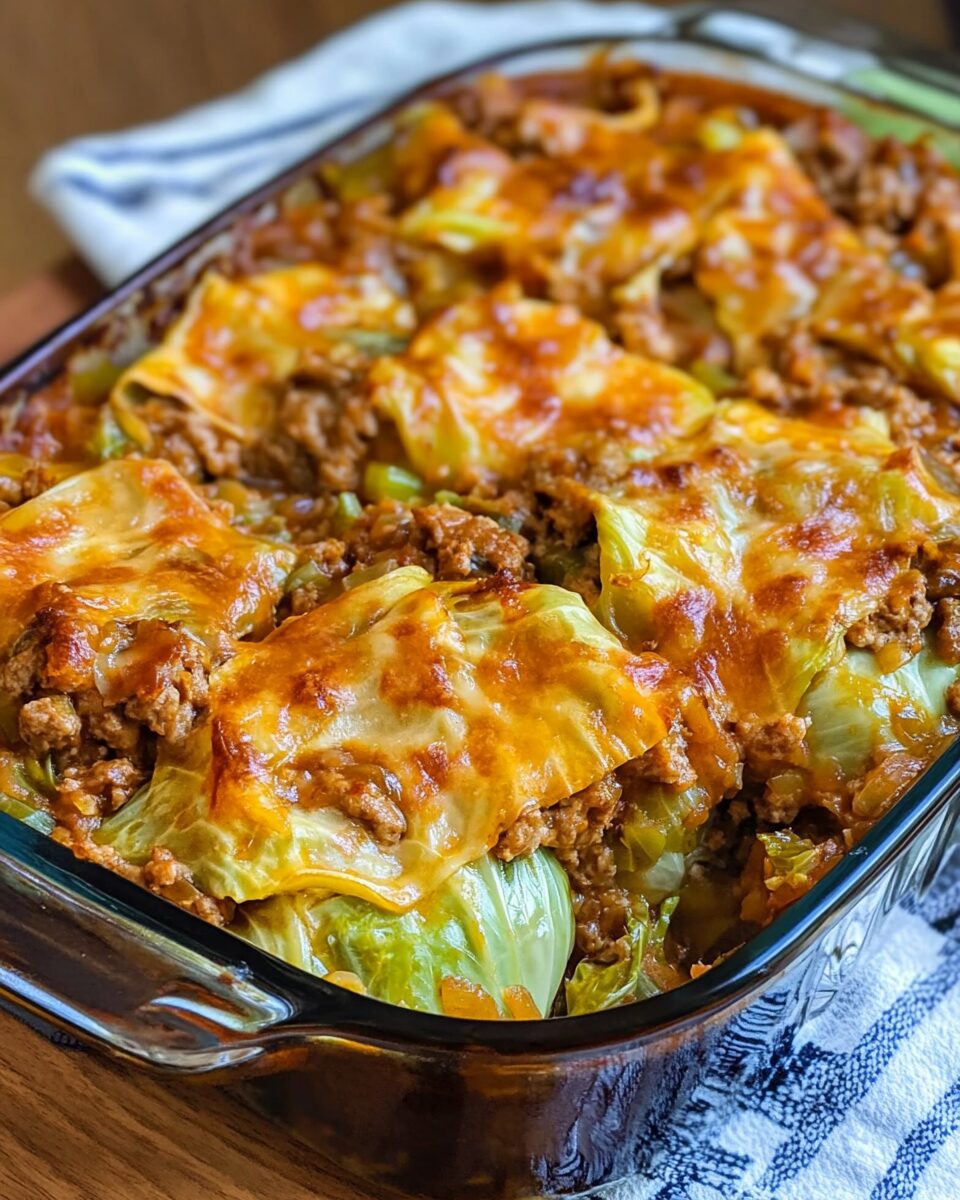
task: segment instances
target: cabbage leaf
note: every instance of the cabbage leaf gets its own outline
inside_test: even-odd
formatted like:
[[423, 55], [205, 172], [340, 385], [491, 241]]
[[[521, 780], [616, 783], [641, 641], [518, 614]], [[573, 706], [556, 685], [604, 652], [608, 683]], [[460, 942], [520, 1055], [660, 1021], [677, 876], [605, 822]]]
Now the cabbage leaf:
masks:
[[684, 880], [690, 856], [697, 850], [698, 830], [710, 814], [712, 803], [708, 790], [698, 784], [679, 791], [665, 784], [648, 783], [624, 819], [615, 851], [617, 867], [616, 884], [652, 903], [657, 903], [679, 890]]
[[667, 729], [662, 708], [670, 706], [666, 664], [654, 656], [633, 657], [594, 618], [578, 595], [545, 585], [433, 582], [422, 569], [408, 566], [366, 582], [301, 617], [291, 618], [260, 643], [247, 643], [210, 678], [210, 721], [195, 733], [186, 750], [163, 749], [150, 787], [104, 823], [97, 835], [130, 861], [143, 862], [154, 845], [165, 846], [190, 867], [205, 892], [242, 901], [315, 887], [358, 895], [398, 910], [412, 906], [462, 865], [481, 856], [525, 809], [552, 804], [584, 788], [657, 742]]
[[369, 334], [406, 334], [416, 322], [411, 308], [378, 274], [347, 274], [315, 262], [269, 271], [234, 281], [209, 271], [191, 293], [185, 313], [171, 326], [161, 343], [126, 370], [111, 392], [111, 405], [118, 418], [129, 411], [143, 393], [176, 399], [233, 437], [246, 442], [272, 426], [276, 413], [277, 387], [296, 371], [306, 351], [329, 352], [339, 337]]
[[620, 444], [650, 445], [657, 439], [690, 432], [705, 422], [715, 406], [711, 392], [684, 373], [626, 352], [611, 342], [601, 326], [568, 307], [520, 297], [506, 287], [452, 307], [421, 330], [403, 356], [378, 362], [371, 373], [374, 405], [397, 425], [407, 456], [420, 474], [433, 485], [467, 490], [480, 479], [517, 476], [533, 448], [576, 445], [592, 435], [615, 437]]
[[943, 738], [956, 729], [956, 723], [947, 714], [946, 691], [960, 676], [960, 667], [948, 665], [937, 655], [929, 634], [921, 651], [894, 671], [882, 672], [877, 656], [869, 650], [848, 648], [842, 659], [817, 677], [802, 700], [797, 714], [810, 720], [806, 741], [809, 753], [809, 771], [814, 789], [827, 790], [842, 781], [857, 779], [875, 763], [897, 753], [924, 760]]
[[602, 621], [630, 645], [655, 644], [659, 652], [692, 675], [720, 703], [733, 702], [733, 715], [756, 714], [766, 719], [794, 710], [816, 674], [842, 657], [844, 631], [874, 610], [910, 557], [901, 548], [914, 535], [945, 538], [960, 524], [960, 500], [938, 486], [915, 456], [897, 456], [886, 432], [869, 416], [845, 428], [824, 427], [801, 419], [780, 417], [748, 402], [723, 403], [702, 434], [643, 463], [646, 479], [593, 498], [600, 548], [601, 594], [595, 610]]
[[607, 1009], [657, 994], [661, 989], [644, 968], [650, 958], [663, 959], [664, 945], [670, 919], [678, 903], [678, 897], [673, 896], [663, 901], [656, 917], [642, 899], [635, 900], [634, 911], [627, 917], [627, 936], [629, 952], [624, 958], [609, 964], [600, 963], [590, 959], [582, 959], [565, 987], [567, 1012], [571, 1016]]
[[0, 516], [0, 576], [7, 579], [0, 619], [0, 654], [42, 607], [53, 619], [72, 620], [102, 628], [112, 621], [155, 619], [179, 623], [189, 633], [219, 653], [225, 638], [263, 631], [272, 624], [274, 604], [296, 556], [294, 550], [236, 531], [202, 501], [174, 467], [163, 461], [122, 459], [78, 473]]
[[404, 913], [394, 913], [357, 898], [308, 891], [277, 897], [241, 908], [230, 929], [268, 952], [318, 976], [347, 972], [358, 980], [367, 994], [388, 1002], [423, 1011], [444, 1013], [442, 986], [445, 980], [462, 980], [483, 990], [503, 1017], [511, 1015], [510, 989], [524, 988], [540, 1015], [548, 1015], [573, 947], [574, 922], [572, 900], [566, 874], [549, 852], [539, 851], [506, 864], [489, 854], [457, 870], [434, 892]]

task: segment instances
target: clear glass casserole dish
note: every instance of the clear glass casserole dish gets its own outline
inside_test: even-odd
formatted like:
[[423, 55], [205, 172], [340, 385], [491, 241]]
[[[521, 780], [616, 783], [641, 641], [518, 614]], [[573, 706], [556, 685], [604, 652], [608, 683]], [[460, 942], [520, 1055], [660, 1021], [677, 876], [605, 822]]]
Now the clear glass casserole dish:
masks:
[[[888, 815], [804, 897], [733, 956], [676, 992], [590, 1016], [518, 1024], [457, 1020], [398, 1009], [315, 980], [96, 867], [81, 863], [31, 829], [0, 816], [0, 994], [9, 1004], [142, 1066], [239, 1087], [250, 1101], [358, 1177], [408, 1193], [433, 1196], [571, 1195], [650, 1167], [673, 1117], [710, 1059], [724, 1054], [724, 1034], [745, 1007], [774, 992], [783, 998], [776, 1021], [795, 1025], [830, 1001], [897, 901], [928, 886], [953, 836], [960, 783], [960, 744], [936, 761]], [[617, 41], [623, 53], [667, 68], [742, 81], [840, 107], [883, 99], [907, 120], [951, 117], [960, 103], [949, 58], [903, 51], [881, 35], [844, 25], [838, 43], [821, 27], [808, 34], [770, 17], [699, 5], [665, 14], [656, 33]], [[151, 264], [85, 315], [27, 353], [0, 378], [0, 392], [7, 401], [55, 375], [70, 352], [94, 337], [104, 322], [124, 322], [149, 306], [181, 297], [204, 265], [228, 250], [236, 221], [268, 215], [277, 195], [311, 166], [303, 162]], [[504, 54], [418, 90], [416, 98], [470, 79], [479, 69], [524, 74], [577, 69], [598, 47], [580, 40]], [[349, 159], [384, 138], [397, 104], [315, 156]], [[752, 1064], [742, 1056], [734, 1069], [747, 1076]]]

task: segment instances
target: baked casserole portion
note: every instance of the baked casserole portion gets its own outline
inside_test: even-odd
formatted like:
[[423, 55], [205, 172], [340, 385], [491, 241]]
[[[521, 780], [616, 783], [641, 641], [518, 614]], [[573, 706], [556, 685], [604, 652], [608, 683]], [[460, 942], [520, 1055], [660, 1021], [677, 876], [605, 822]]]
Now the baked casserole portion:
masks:
[[495, 76], [402, 111], [385, 143], [352, 162], [325, 162], [239, 226], [183, 293], [114, 320], [49, 384], [14, 398], [0, 413], [0, 811], [312, 973], [395, 1004], [457, 1016], [519, 1018], [592, 1012], [670, 988], [708, 970], [805, 892], [890, 808], [960, 728], [960, 183], [960, 141], [932, 127], [907, 144], [882, 109], [818, 110], [791, 98], [603, 56], [582, 73], [513, 80]]

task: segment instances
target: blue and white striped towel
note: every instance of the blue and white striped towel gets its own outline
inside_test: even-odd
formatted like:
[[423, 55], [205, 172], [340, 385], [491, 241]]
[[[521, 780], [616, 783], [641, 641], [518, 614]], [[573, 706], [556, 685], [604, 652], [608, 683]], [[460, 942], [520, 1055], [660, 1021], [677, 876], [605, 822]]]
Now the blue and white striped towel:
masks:
[[[921, 906], [903, 907], [888, 919], [884, 950], [866, 964], [833, 1005], [808, 1025], [763, 1047], [754, 1087], [737, 1086], [732, 1117], [705, 1133], [711, 1108], [731, 1109], [730, 1080], [709, 1072], [674, 1127], [672, 1142], [648, 1176], [606, 1190], [604, 1200], [955, 1200], [960, 1196], [960, 862], [957, 858]], [[666, 20], [663, 11], [628, 3], [595, 6], [580, 0], [544, 0], [492, 8], [427, 1], [384, 13], [348, 30], [237, 94], [157, 124], [115, 134], [79, 139], [47, 154], [32, 177], [33, 194], [49, 208], [105, 283], [114, 283], [231, 201], [416, 81], [502, 47], [553, 36], [653, 31]]]

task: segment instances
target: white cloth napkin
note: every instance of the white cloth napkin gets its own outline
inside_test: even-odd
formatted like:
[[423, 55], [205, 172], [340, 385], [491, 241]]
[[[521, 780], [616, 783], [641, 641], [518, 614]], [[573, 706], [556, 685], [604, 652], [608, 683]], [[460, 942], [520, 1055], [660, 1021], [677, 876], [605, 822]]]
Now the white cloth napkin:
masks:
[[[945, 873], [923, 906], [900, 909], [888, 919], [885, 948], [818, 1019], [763, 1046], [754, 1086], [744, 1088], [715, 1073], [705, 1073], [697, 1094], [674, 1124], [670, 1143], [645, 1176], [605, 1190], [605, 1200], [951, 1200], [960, 1193], [960, 863]], [[425, 0], [372, 17], [268, 74], [243, 91], [164, 121], [115, 134], [85, 137], [51, 151], [37, 167], [30, 185], [104, 281], [113, 284], [229, 203], [379, 105], [420, 80], [496, 50], [553, 36], [653, 32], [670, 18], [663, 11], [627, 2], [598, 6], [579, 0], [543, 0], [492, 8]], [[708, 1119], [711, 1110], [730, 1106], [732, 1089], [734, 1114], [718, 1127]]]

